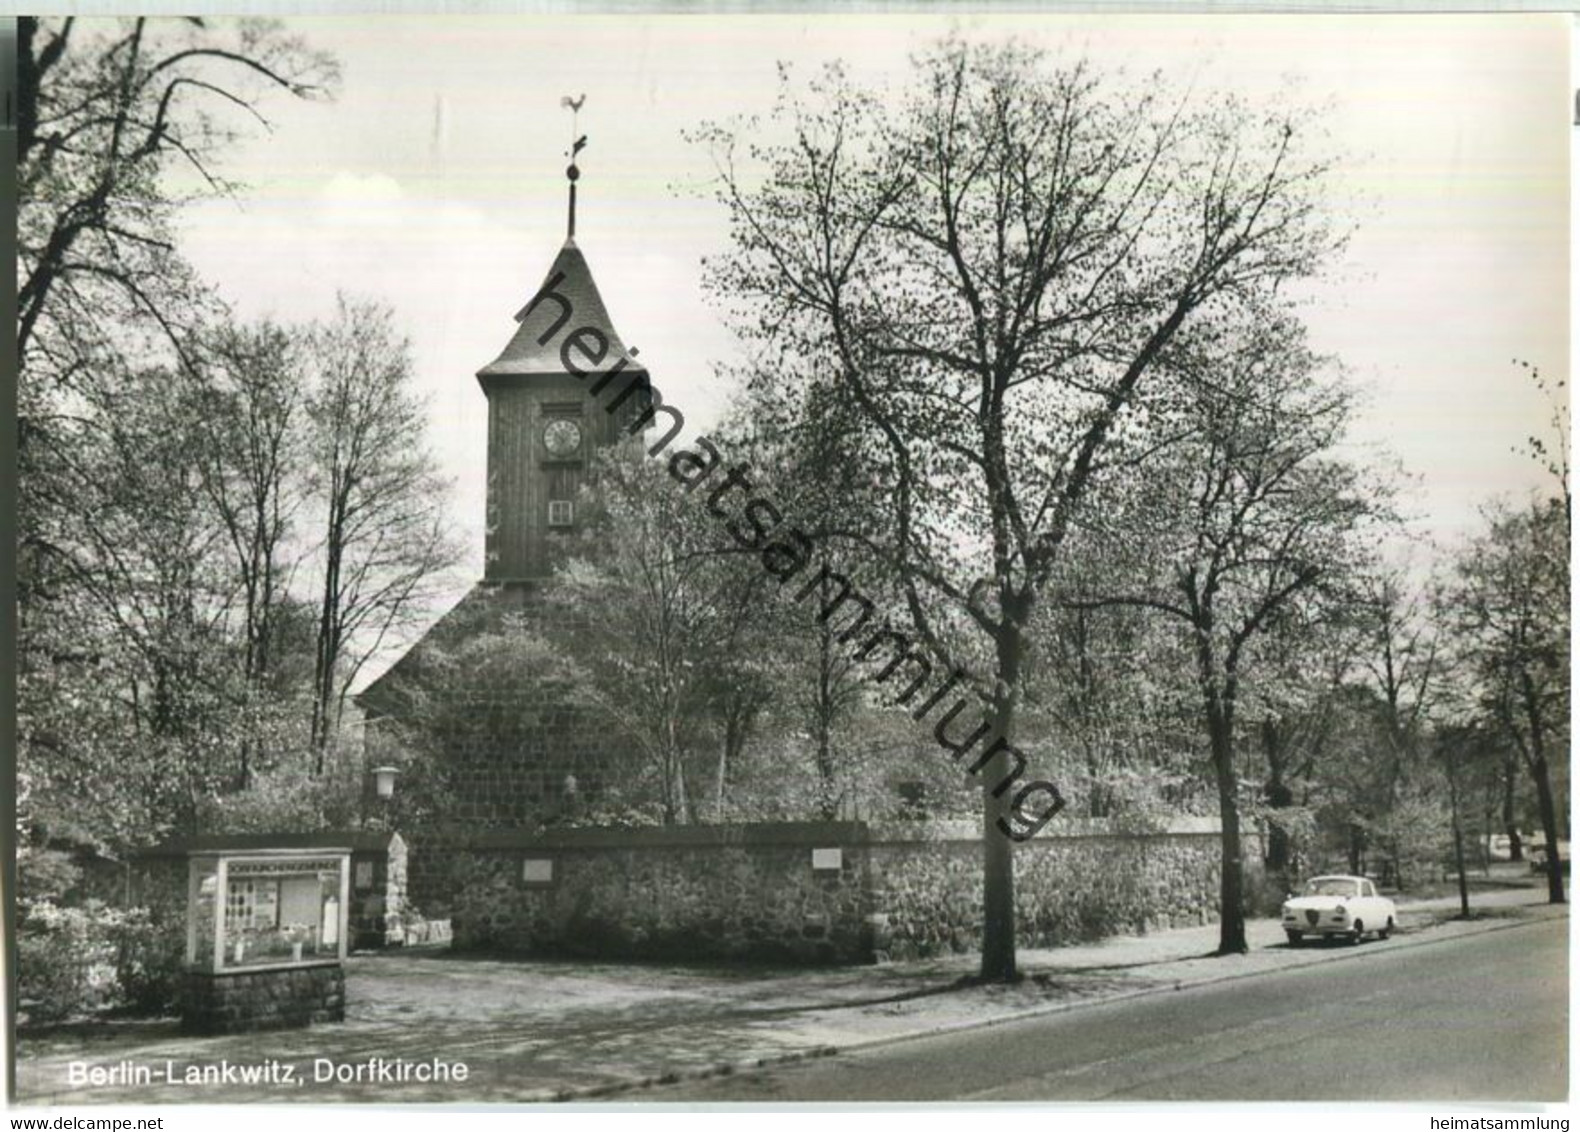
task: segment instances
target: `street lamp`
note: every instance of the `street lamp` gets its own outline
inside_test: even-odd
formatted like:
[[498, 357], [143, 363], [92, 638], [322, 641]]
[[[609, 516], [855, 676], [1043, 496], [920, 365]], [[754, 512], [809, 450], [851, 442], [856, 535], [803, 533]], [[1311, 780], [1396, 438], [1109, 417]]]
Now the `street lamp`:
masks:
[[389, 765], [372, 768], [376, 796], [382, 799], [388, 799], [393, 796], [396, 776], [400, 773], [398, 768]]

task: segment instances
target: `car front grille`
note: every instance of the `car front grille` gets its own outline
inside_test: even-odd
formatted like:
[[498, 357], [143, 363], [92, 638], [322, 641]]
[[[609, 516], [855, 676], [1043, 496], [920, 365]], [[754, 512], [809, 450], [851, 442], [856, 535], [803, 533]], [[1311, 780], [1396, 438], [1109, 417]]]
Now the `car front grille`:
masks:
[[1307, 910], [1305, 914], [1308, 925], [1315, 926], [1319, 922], [1320, 913], [1316, 910]]

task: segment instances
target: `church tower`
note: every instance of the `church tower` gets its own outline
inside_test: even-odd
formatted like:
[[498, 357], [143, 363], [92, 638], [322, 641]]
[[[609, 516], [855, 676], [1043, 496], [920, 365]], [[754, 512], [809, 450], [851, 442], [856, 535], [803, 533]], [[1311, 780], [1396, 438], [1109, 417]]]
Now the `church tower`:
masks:
[[[582, 522], [578, 495], [602, 451], [620, 447], [639, 458], [650, 378], [615, 329], [575, 236], [578, 139], [571, 154], [567, 235], [540, 286], [515, 315], [517, 327], [499, 355], [475, 375], [488, 402], [485, 565], [482, 579], [403, 656], [355, 697], [364, 714], [368, 764], [390, 763], [410, 769], [430, 805], [433, 828], [530, 828], [559, 821], [600, 803], [617, 785], [610, 772], [611, 758], [619, 754], [608, 720], [583, 702], [566, 671], [547, 660], [543, 646], [574, 639], [580, 628], [575, 610], [557, 599], [553, 572]], [[413, 853], [413, 899], [442, 900], [446, 881], [423, 873], [423, 853]]]
[[487, 498], [484, 582], [509, 584], [542, 580], [551, 574], [557, 545], [577, 528], [576, 499], [595, 454], [625, 438], [629, 414], [610, 414], [594, 395], [600, 375], [618, 370], [618, 381], [646, 386], [648, 377], [615, 330], [585, 258], [575, 239], [577, 165], [566, 169], [570, 184], [567, 235], [538, 292], [516, 315], [517, 329], [498, 357], [478, 371], [477, 378], [488, 400]]

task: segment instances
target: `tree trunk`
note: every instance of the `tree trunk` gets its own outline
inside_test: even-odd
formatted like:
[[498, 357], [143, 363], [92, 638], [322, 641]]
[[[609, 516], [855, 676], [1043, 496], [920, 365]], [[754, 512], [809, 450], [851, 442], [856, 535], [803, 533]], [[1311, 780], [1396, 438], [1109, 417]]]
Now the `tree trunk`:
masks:
[[1515, 819], [1515, 786], [1517, 779], [1517, 768], [1512, 753], [1505, 761], [1503, 780], [1503, 793], [1502, 816], [1504, 830], [1509, 840], [1510, 862], [1524, 861], [1523, 847]]
[[1232, 732], [1233, 720], [1220, 702], [1208, 704], [1208, 717], [1213, 760], [1219, 799], [1221, 826], [1220, 940], [1216, 953], [1220, 956], [1247, 952], [1243, 895], [1244, 879]]
[[[819, 814], [824, 821], [831, 821], [837, 818], [839, 808], [837, 772], [832, 752], [832, 732], [836, 707], [832, 682], [832, 643], [829, 625], [825, 620], [819, 632], [818, 676], [815, 725], [817, 746], [815, 758], [819, 780]], [[829, 585], [826, 581], [823, 587], [826, 602]]]
[[1215, 955], [1244, 954], [1248, 949], [1245, 933], [1243, 894], [1244, 885], [1234, 745], [1237, 658], [1233, 651], [1224, 659], [1222, 677], [1212, 641], [1212, 610], [1204, 606], [1198, 610], [1196, 629], [1197, 673], [1218, 795], [1221, 826], [1220, 845], [1220, 941]]
[[819, 721], [815, 759], [818, 773], [819, 791], [819, 815], [825, 821], [835, 820], [838, 813], [838, 793], [835, 768], [826, 716]]
[[329, 715], [334, 686], [335, 666], [340, 650], [340, 566], [342, 521], [334, 514], [330, 522], [316, 649], [314, 696], [310, 738], [315, 752], [315, 774], [322, 776], [329, 729]]
[[[1011, 790], [995, 798], [991, 789], [1005, 778], [1009, 759], [1002, 751], [982, 771], [984, 866], [983, 932], [980, 977], [983, 982], [1009, 983], [1018, 980], [1016, 945], [1016, 918], [1014, 888], [1013, 840], [999, 829], [999, 818], [1009, 819]], [[993, 726], [988, 735], [1001, 737], [1006, 744], [1013, 744], [1017, 719], [1021, 653], [1021, 633], [1019, 625], [1008, 611], [997, 641], [998, 678], [993, 706]]]
[[1490, 875], [1491, 855], [1491, 847], [1490, 843], [1496, 826], [1494, 819], [1493, 807], [1489, 804], [1484, 804], [1482, 811], [1482, 825], [1479, 850], [1482, 871], [1484, 876]]
[[1452, 827], [1462, 917], [1468, 919], [1470, 915], [1470, 910], [1459, 801], [1459, 793], [1455, 779], [1451, 774], [1449, 783]]
[[666, 748], [662, 755], [662, 779], [664, 823], [667, 827], [678, 823], [678, 800], [679, 788], [676, 781], [677, 773], [672, 752]]
[[[1291, 858], [1290, 834], [1277, 820], [1268, 822], [1268, 840], [1265, 856], [1266, 867], [1271, 872], [1284, 873], [1289, 870]], [[1267, 801], [1271, 809], [1287, 809], [1293, 805], [1294, 795], [1283, 783], [1269, 783]]]
[[[1275, 810], [1291, 808], [1295, 800], [1294, 793], [1284, 781], [1284, 738], [1274, 720], [1265, 720], [1261, 728], [1262, 744], [1269, 772], [1264, 788], [1264, 794], [1268, 807]], [[1289, 835], [1279, 821], [1268, 821], [1267, 841], [1264, 858], [1265, 866], [1270, 873], [1286, 873], [1289, 867], [1290, 853]]]
[[728, 763], [730, 759], [732, 726], [727, 726], [727, 734], [720, 751], [716, 767], [714, 821], [723, 824]]
[[1107, 817], [1109, 812], [1108, 788], [1103, 779], [1104, 767], [1097, 744], [1093, 738], [1096, 689], [1095, 667], [1091, 655], [1088, 610], [1077, 609], [1074, 628], [1077, 669], [1076, 673], [1077, 689], [1075, 708], [1076, 724], [1088, 778], [1088, 816], [1095, 818]]
[[698, 820], [696, 802], [697, 792], [692, 787], [687, 778], [687, 760], [683, 751], [679, 760], [677, 779], [680, 786], [681, 796], [681, 814], [686, 824], [696, 825]]
[[1558, 849], [1558, 830], [1555, 804], [1547, 761], [1544, 755], [1537, 757], [1532, 766], [1532, 774], [1537, 787], [1539, 807], [1546, 847], [1549, 904], [1565, 904], [1565, 891]]
[[1521, 677], [1522, 700], [1530, 729], [1529, 742], [1529, 768], [1537, 788], [1539, 809], [1547, 848], [1547, 863], [1549, 904], [1561, 904], [1566, 901], [1557, 841], [1557, 822], [1548, 761], [1544, 722], [1537, 693], [1529, 673], [1525, 671]]

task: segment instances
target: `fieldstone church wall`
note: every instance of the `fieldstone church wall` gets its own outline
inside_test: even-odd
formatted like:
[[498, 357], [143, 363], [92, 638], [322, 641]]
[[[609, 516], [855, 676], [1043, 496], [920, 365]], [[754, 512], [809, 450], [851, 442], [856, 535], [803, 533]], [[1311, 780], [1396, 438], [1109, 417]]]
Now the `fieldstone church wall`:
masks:
[[[505, 831], [442, 844], [418, 839], [412, 853], [412, 889], [425, 911], [452, 917], [456, 947], [543, 955], [718, 959], [834, 963], [931, 956], [975, 949], [981, 941], [981, 844], [971, 823], [909, 823], [874, 826], [852, 822], [613, 830], [569, 830], [533, 836]], [[1055, 946], [1212, 921], [1217, 917], [1219, 872], [1217, 821], [1186, 818], [1159, 832], [1121, 832], [1095, 821], [1067, 823], [1057, 835], [1049, 831], [1016, 848], [1019, 937], [1024, 946]], [[1244, 845], [1247, 861], [1260, 858], [1254, 836]]]
[[[423, 640], [357, 698], [365, 714], [370, 761], [408, 762], [392, 725], [407, 723], [420, 727], [437, 745], [429, 760], [446, 821], [476, 828], [530, 828], [601, 800], [610, 774], [610, 733], [608, 721], [583, 703], [575, 683], [555, 671], [557, 661], [531, 653], [534, 641], [567, 641], [584, 628], [571, 611], [551, 597], [549, 582], [526, 581], [507, 584], [481, 583], [428, 631]], [[401, 789], [422, 789], [408, 779]]]

